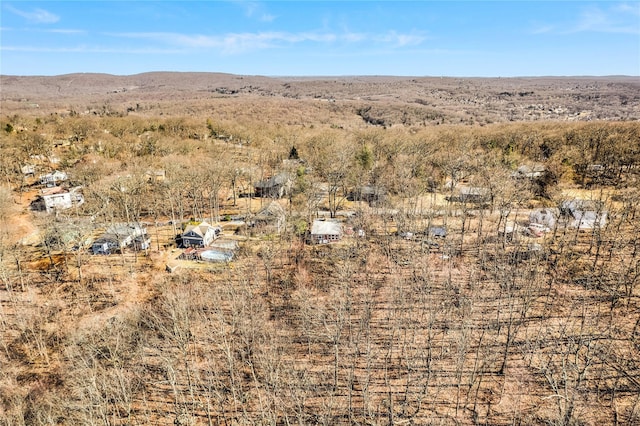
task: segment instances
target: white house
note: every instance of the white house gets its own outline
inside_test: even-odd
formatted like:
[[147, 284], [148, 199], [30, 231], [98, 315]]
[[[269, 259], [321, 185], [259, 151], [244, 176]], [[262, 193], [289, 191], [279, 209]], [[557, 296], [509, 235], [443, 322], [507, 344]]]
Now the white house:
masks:
[[342, 238], [343, 232], [340, 222], [333, 220], [314, 220], [310, 232], [309, 239], [311, 243], [316, 244], [326, 243], [338, 241]]
[[75, 206], [78, 206], [84, 203], [84, 198], [80, 191], [80, 187], [73, 188], [69, 191], [59, 187], [45, 188], [41, 193], [31, 204], [31, 209], [39, 211], [45, 211], [48, 213], [58, 210], [68, 209]]
[[57, 170], [53, 172], [39, 176], [40, 184], [47, 187], [54, 187], [60, 182], [64, 181], [68, 179], [68, 175], [64, 172], [58, 171]]
[[528, 233], [533, 236], [538, 237], [542, 236], [545, 232], [549, 232], [555, 228], [558, 215], [557, 209], [545, 208], [541, 208], [534, 210], [530, 213], [529, 218]]
[[608, 212], [604, 210], [601, 201], [576, 199], [562, 202], [560, 206], [560, 211], [565, 219], [566, 226], [570, 228], [586, 229], [601, 228], [605, 227], [607, 220]]

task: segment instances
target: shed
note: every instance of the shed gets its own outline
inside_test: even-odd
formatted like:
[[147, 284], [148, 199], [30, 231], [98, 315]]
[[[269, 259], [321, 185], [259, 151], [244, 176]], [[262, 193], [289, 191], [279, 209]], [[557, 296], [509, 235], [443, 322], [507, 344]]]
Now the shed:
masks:
[[161, 182], [165, 181], [166, 175], [166, 173], [164, 169], [156, 169], [152, 170], [147, 170], [145, 174], [145, 175], [147, 182]]
[[35, 174], [35, 168], [33, 165], [29, 164], [25, 164], [25, 165], [21, 167], [21, 172], [26, 176], [34, 176]]

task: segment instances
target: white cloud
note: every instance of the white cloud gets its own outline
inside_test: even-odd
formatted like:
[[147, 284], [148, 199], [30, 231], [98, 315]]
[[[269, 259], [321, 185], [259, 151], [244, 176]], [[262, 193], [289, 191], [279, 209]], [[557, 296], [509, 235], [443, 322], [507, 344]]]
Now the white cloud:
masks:
[[596, 6], [592, 6], [584, 9], [573, 26], [570, 26], [565, 33], [593, 32], [606, 33], [629, 34], [640, 34], [640, 21], [637, 16], [640, 16], [640, 4], [631, 5], [624, 3], [615, 5], [605, 10]]
[[222, 53], [229, 54], [241, 53], [252, 50], [284, 47], [302, 43], [322, 43], [326, 44], [339, 42], [346, 43], [368, 43], [381, 44], [396, 48], [401, 47], [418, 45], [424, 41], [425, 37], [412, 34], [403, 34], [392, 31], [385, 34], [376, 35], [361, 33], [302, 32], [298, 33], [280, 32], [274, 31], [272, 32], [244, 33], [230, 33], [218, 36], [200, 35], [194, 35], [164, 32], [118, 33], [111, 33], [106, 35], [120, 38], [143, 39], [168, 45], [190, 49], [219, 49]]
[[239, 6], [243, 9], [245, 16], [252, 19], [256, 19], [263, 22], [273, 22], [277, 17], [265, 11], [265, 7], [264, 3], [256, 1], [232, 0], [232, 4], [233, 3]]
[[24, 46], [0, 46], [0, 51], [17, 52], [42, 53], [77, 53], [81, 54], [90, 53], [127, 54], [177, 54], [184, 53], [184, 51], [180, 49], [137, 48], [123, 48], [111, 47], [89, 46], [59, 47]]
[[70, 34], [68, 35], [75, 34], [84, 34], [88, 33], [84, 30], [70, 29], [51, 29], [49, 30], [44, 30], [44, 32], [62, 34]]
[[556, 31], [556, 27], [551, 25], [542, 25], [530, 31], [533, 34], [547, 34], [552, 33]]
[[46, 24], [51, 23], [55, 23], [59, 21], [60, 17], [54, 14], [43, 9], [38, 8], [28, 11], [20, 10], [10, 5], [4, 7], [11, 12], [17, 15], [22, 17], [32, 23], [42, 23]]
[[627, 3], [623, 3], [616, 5], [613, 9], [614, 11], [625, 14], [628, 14], [640, 17], [640, 4], [636, 3], [631, 4]]
[[397, 47], [412, 46], [418, 45], [422, 43], [426, 39], [424, 36], [420, 36], [407, 34], [399, 34], [393, 31], [386, 34], [375, 37], [374, 39], [379, 42], [388, 43], [393, 45]]
[[573, 22], [563, 24], [555, 23], [537, 23], [535, 28], [530, 31], [531, 34], [572, 34], [586, 32], [618, 34], [623, 34], [640, 35], [640, 3], [629, 4], [627, 3], [615, 4], [606, 10], [596, 6], [591, 6], [583, 9]]

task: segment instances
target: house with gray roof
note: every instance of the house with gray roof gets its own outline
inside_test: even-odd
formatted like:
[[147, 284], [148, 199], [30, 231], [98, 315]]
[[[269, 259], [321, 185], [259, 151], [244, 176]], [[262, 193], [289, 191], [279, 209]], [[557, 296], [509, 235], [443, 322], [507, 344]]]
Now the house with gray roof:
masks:
[[595, 200], [573, 199], [575, 200], [565, 200], [560, 205], [560, 212], [563, 217], [565, 225], [570, 228], [587, 229], [601, 228], [605, 227], [607, 220], [608, 212], [605, 210], [602, 202]]
[[192, 223], [186, 226], [186, 227], [181, 235], [182, 243], [182, 247], [208, 247], [222, 232], [221, 227], [211, 225], [205, 221], [196, 223]]
[[260, 181], [254, 185], [254, 194], [256, 197], [271, 198], [281, 198], [289, 192], [293, 183], [291, 177], [286, 173], [280, 173], [265, 180]]
[[135, 250], [140, 249], [145, 249], [149, 247], [150, 240], [147, 234], [146, 228], [142, 224], [135, 222], [130, 223], [117, 223], [109, 226], [106, 230], [92, 245], [92, 250], [93, 254], [110, 254], [122, 250], [127, 247], [131, 247]]
[[341, 240], [343, 235], [343, 230], [340, 222], [333, 220], [329, 220], [315, 219], [312, 224], [308, 239], [311, 244], [324, 244]]
[[255, 214], [250, 223], [250, 225], [266, 230], [272, 230], [279, 233], [283, 230], [286, 222], [286, 216], [284, 208], [275, 201], [274, 200]]

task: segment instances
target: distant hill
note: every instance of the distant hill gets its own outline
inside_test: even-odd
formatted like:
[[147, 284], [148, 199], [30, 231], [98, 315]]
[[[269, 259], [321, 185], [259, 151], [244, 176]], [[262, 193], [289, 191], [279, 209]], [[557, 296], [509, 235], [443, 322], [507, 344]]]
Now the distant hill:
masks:
[[572, 120], [640, 120], [640, 81], [635, 77], [624, 76], [578, 77], [467, 78], [433, 77], [357, 76], [333, 77], [269, 77], [211, 73], [150, 72], [126, 76], [84, 73], [55, 76], [0, 76], [1, 98], [4, 113], [33, 110], [35, 105], [43, 112], [70, 107], [81, 109], [88, 104], [106, 103], [117, 108], [132, 102], [169, 102], [173, 105], [192, 103], [195, 108], [203, 102], [224, 98], [249, 98], [288, 99], [337, 102], [336, 107], [355, 108], [377, 121], [399, 123], [404, 115], [414, 122], [422, 120], [433, 121], [439, 115], [460, 114], [463, 121], [472, 118], [489, 121]]

